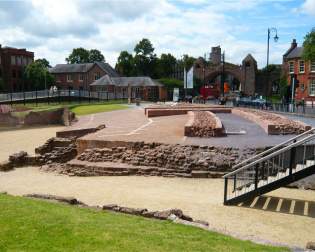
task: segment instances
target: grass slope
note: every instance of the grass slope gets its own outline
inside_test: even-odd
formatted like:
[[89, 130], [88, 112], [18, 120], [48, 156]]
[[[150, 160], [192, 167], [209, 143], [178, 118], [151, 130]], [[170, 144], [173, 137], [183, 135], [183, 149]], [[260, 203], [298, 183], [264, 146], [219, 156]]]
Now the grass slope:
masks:
[[101, 212], [54, 203], [6, 195], [0, 195], [0, 251], [125, 251], [198, 251], [271, 251], [288, 251], [287, 249], [268, 246], [258, 245], [248, 241], [242, 241], [223, 235], [192, 227], [172, 223], [168, 221], [162, 221], [147, 219], [140, 217], [101, 211]]
[[26, 111], [17, 112], [13, 112], [14, 115], [19, 117], [23, 117], [27, 115], [30, 111], [34, 111], [35, 112], [53, 110], [64, 107], [67, 107], [77, 115], [84, 115], [96, 113], [105, 112], [116, 110], [119, 110], [129, 108], [125, 105], [124, 105], [122, 100], [119, 100], [115, 101], [111, 101], [99, 103], [93, 103], [89, 104], [89, 103], [58, 104], [54, 104], [40, 103], [36, 105], [37, 104], [28, 104], [25, 106], [18, 105], [17, 108], [18, 107], [23, 110], [25, 108], [30, 109]]

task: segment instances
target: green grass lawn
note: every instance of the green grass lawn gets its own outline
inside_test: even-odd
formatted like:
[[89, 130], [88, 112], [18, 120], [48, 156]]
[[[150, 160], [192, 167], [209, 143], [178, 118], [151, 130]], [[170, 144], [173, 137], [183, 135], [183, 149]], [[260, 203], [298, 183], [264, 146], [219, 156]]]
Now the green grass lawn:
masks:
[[25, 106], [21, 105], [15, 105], [15, 106], [23, 109], [25, 108], [29, 109], [29, 110], [17, 112], [13, 112], [14, 115], [19, 117], [23, 117], [29, 113], [31, 111], [35, 111], [33, 112], [52, 110], [64, 107], [67, 107], [78, 116], [96, 113], [111, 111], [115, 110], [119, 110], [128, 108], [126, 105], [125, 101], [121, 100], [114, 100], [116, 101], [111, 101], [99, 103], [90, 103], [92, 104], [86, 103], [68, 103], [62, 104], [54, 103], [50, 104], [46, 103], [30, 104], [26, 104]]
[[188, 226], [172, 223], [168, 221], [153, 220], [140, 217], [86, 209], [61, 204], [5, 195], [1, 194], [0, 199], [0, 251], [125, 251], [193, 251], [214, 251], [218, 252], [225, 251], [289, 251], [289, 249], [258, 245], [248, 241], [242, 241], [223, 235]]

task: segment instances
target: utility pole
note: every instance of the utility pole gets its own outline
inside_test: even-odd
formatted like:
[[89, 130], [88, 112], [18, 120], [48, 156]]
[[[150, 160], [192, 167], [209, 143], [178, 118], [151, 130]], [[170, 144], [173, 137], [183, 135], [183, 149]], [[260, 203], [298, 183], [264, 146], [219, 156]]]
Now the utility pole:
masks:
[[223, 51], [223, 53], [221, 57], [222, 59], [222, 68], [221, 83], [221, 94], [223, 98], [224, 96], [224, 89], [225, 73], [225, 51]]

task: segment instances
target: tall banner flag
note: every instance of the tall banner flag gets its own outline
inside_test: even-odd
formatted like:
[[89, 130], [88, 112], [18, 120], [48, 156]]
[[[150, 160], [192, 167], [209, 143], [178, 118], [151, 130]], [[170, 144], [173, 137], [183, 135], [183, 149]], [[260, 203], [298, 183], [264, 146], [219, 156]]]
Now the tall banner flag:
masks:
[[178, 102], [179, 98], [179, 88], [174, 88], [173, 93], [173, 100], [174, 102]]
[[187, 84], [186, 88], [193, 89], [193, 67], [190, 67], [192, 68], [188, 71], [187, 76]]
[[187, 83], [186, 80], [187, 82], [186, 78], [187, 72], [186, 73], [186, 68], [184, 68], [184, 89], [188, 88], [186, 87]]

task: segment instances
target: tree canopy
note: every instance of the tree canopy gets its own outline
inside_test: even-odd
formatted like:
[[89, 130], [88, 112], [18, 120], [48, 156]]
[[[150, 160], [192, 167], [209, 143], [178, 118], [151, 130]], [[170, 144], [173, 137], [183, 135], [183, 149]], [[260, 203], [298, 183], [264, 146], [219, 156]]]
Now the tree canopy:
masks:
[[66, 58], [66, 62], [69, 64], [91, 63], [93, 63], [97, 61], [105, 62], [105, 58], [104, 56], [99, 50], [95, 49], [88, 50], [84, 48], [80, 47], [81, 48], [75, 48], [73, 49], [71, 54]]
[[51, 66], [48, 60], [44, 58], [40, 59], [36, 59], [35, 62], [38, 62], [44, 66], [44, 67], [48, 68], [52, 67]]
[[25, 70], [25, 76], [27, 81], [31, 83], [34, 88], [39, 89], [49, 88], [54, 82], [54, 77], [50, 74], [48, 70], [43, 64], [41, 61], [35, 61], [27, 66]]
[[177, 69], [186, 67], [187, 70], [191, 68], [195, 60], [196, 59], [186, 54], [181, 60], [177, 60], [172, 54], [168, 53], [163, 53], [158, 58], [154, 51], [155, 50], [153, 45], [149, 39], [144, 38], [137, 43], [134, 48], [134, 55], [126, 51], [123, 51], [119, 54], [115, 68], [121, 75], [126, 76], [138, 75], [139, 76], [149, 76], [153, 78], [159, 79], [164, 78], [170, 78], [174, 72], [177, 65]]
[[304, 37], [303, 48], [303, 58], [306, 60], [315, 60], [315, 27]]
[[104, 56], [99, 50], [95, 49], [91, 49], [89, 52], [89, 61], [90, 63], [97, 62], [105, 62], [105, 58]]
[[133, 55], [129, 53], [126, 51], [122, 51], [119, 56], [117, 62], [115, 69], [122, 75], [125, 76], [132, 76], [134, 72], [134, 62]]

